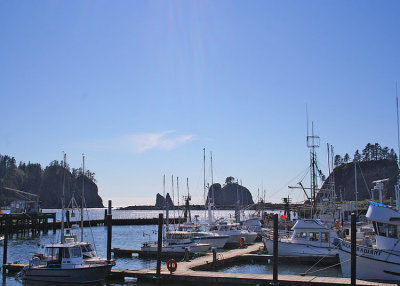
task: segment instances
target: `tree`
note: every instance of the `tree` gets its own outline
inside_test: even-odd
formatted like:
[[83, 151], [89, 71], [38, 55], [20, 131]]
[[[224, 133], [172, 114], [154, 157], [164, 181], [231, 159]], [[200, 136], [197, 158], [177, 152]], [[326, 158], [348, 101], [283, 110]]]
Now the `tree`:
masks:
[[350, 161], [350, 157], [348, 153], [347, 152], [344, 156], [343, 161], [344, 163], [348, 163]]
[[386, 145], [383, 149], [382, 147], [382, 159], [388, 159], [389, 151], [389, 149]]
[[234, 183], [234, 179], [235, 181], [234, 177], [230, 176], [226, 178], [225, 183], [228, 184]]
[[372, 146], [369, 142], [364, 149], [362, 151], [362, 161], [370, 161], [372, 158]]
[[396, 161], [397, 163], [398, 159], [397, 154], [395, 152], [393, 148], [391, 149], [390, 150], [390, 154], [389, 152], [388, 159], [394, 161]]
[[341, 156], [340, 155], [336, 155], [334, 159], [334, 163], [335, 167], [337, 167], [341, 165], [342, 163], [343, 165], [343, 160]]
[[361, 156], [358, 149], [357, 149], [354, 155], [353, 160], [353, 161], [357, 162], [361, 161]]

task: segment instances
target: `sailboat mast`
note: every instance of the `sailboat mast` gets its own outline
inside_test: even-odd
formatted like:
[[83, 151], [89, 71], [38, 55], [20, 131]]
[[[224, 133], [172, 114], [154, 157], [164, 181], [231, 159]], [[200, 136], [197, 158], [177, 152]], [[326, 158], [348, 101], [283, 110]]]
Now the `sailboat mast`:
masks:
[[[203, 196], [205, 205], [205, 209], [207, 209], [206, 206], [206, 180], [205, 175], [206, 177], [205, 170], [205, 163], [206, 157], [205, 152], [205, 148], [203, 148]], [[400, 152], [399, 155], [400, 157]]]
[[212, 152], [210, 152], [211, 168], [211, 177], [212, 183], [211, 187], [212, 191], [212, 203], [215, 204], [215, 199], [213, 185], [213, 163], [212, 156]]
[[177, 198], [178, 210], [180, 205], [180, 201], [179, 196], [180, 198], [179, 189], [179, 179], [178, 175], [176, 179], [177, 181]]
[[61, 243], [64, 243], [64, 219], [65, 221], [64, 215], [64, 211], [65, 187], [65, 179], [66, 159], [66, 155], [63, 151], [63, 183], [61, 201], [61, 205], [62, 209], [61, 216]]
[[85, 157], [83, 153], [82, 156], [83, 161], [82, 170], [82, 190], [81, 207], [81, 241], [83, 242], [83, 236], [84, 218], [84, 209], [85, 195], [84, 188], [85, 170]]

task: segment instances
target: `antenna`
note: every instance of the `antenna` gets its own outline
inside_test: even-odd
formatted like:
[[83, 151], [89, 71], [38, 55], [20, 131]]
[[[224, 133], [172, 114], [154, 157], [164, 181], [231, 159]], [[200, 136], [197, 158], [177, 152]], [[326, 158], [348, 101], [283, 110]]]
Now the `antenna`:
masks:
[[399, 156], [399, 165], [400, 163], [400, 143], [399, 126], [399, 112], [398, 103], [397, 84], [397, 80], [396, 83], [396, 101], [397, 117], [397, 137], [399, 153], [398, 152]]
[[176, 181], [177, 179], [177, 189], [178, 203], [178, 210], [179, 208], [180, 203], [179, 198], [179, 178], [178, 175]]
[[82, 161], [83, 159], [82, 166], [82, 190], [81, 207], [81, 240], [83, 243], [84, 235], [83, 237], [84, 217], [83, 213], [84, 207], [85, 198], [84, 193], [85, 195], [84, 190], [85, 170], [85, 156], [86, 155], [82, 154]]

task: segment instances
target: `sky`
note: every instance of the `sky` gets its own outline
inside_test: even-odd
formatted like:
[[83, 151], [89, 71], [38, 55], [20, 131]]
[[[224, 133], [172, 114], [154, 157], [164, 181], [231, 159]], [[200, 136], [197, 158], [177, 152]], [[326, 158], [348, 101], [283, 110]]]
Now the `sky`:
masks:
[[[203, 147], [206, 151], [206, 182], [224, 183], [226, 177], [232, 176], [249, 189], [255, 199], [259, 190], [265, 190], [266, 201], [277, 202], [289, 195], [295, 202], [305, 199], [302, 191], [286, 187], [308, 178], [309, 150], [306, 143], [307, 125], [320, 137], [320, 147], [317, 151], [321, 170], [328, 175], [326, 143], [332, 144], [336, 155], [349, 153], [351, 158], [356, 149], [362, 150], [367, 143], [377, 143], [397, 150], [396, 83], [400, 78], [400, 1], [120, 1], [23, 1], [0, 0], [0, 101], [1, 111], [0, 154], [13, 156], [18, 161], [40, 163], [44, 167], [54, 160], [62, 160], [63, 150], [71, 167], [80, 168], [83, 154], [86, 158], [86, 167], [95, 173], [100, 195], [104, 201], [112, 199], [115, 206], [154, 204], [156, 193], [163, 193], [163, 175], [166, 175], [166, 192], [172, 192], [170, 177], [174, 176], [175, 199], [177, 204], [176, 177], [179, 177], [180, 198], [186, 190], [186, 177], [194, 203], [201, 203], [203, 198]], [[211, 173], [210, 151], [213, 157], [213, 169]]]

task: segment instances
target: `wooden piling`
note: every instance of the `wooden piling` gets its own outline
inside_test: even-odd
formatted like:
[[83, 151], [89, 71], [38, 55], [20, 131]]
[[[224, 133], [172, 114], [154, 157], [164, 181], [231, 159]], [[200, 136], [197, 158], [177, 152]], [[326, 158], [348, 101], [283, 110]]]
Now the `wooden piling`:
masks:
[[112, 206], [112, 202], [110, 199], [108, 202], [108, 206], [107, 223], [107, 260], [109, 261], [111, 260], [111, 256], [112, 234], [112, 215], [111, 210]]
[[11, 219], [11, 215], [6, 215], [5, 220], [4, 238], [3, 245], [3, 277], [5, 277], [6, 271], [5, 266], [7, 263], [7, 257], [8, 239]]
[[161, 261], [162, 243], [162, 236], [163, 218], [163, 213], [161, 213], [159, 214], [158, 225], [158, 235], [157, 254], [157, 259], [156, 274], [157, 278], [160, 278], [161, 265]]
[[273, 284], [276, 285], [278, 284], [278, 214], [274, 214], [273, 219]]
[[357, 214], [353, 213], [351, 215], [351, 286], [356, 285], [356, 215]]

